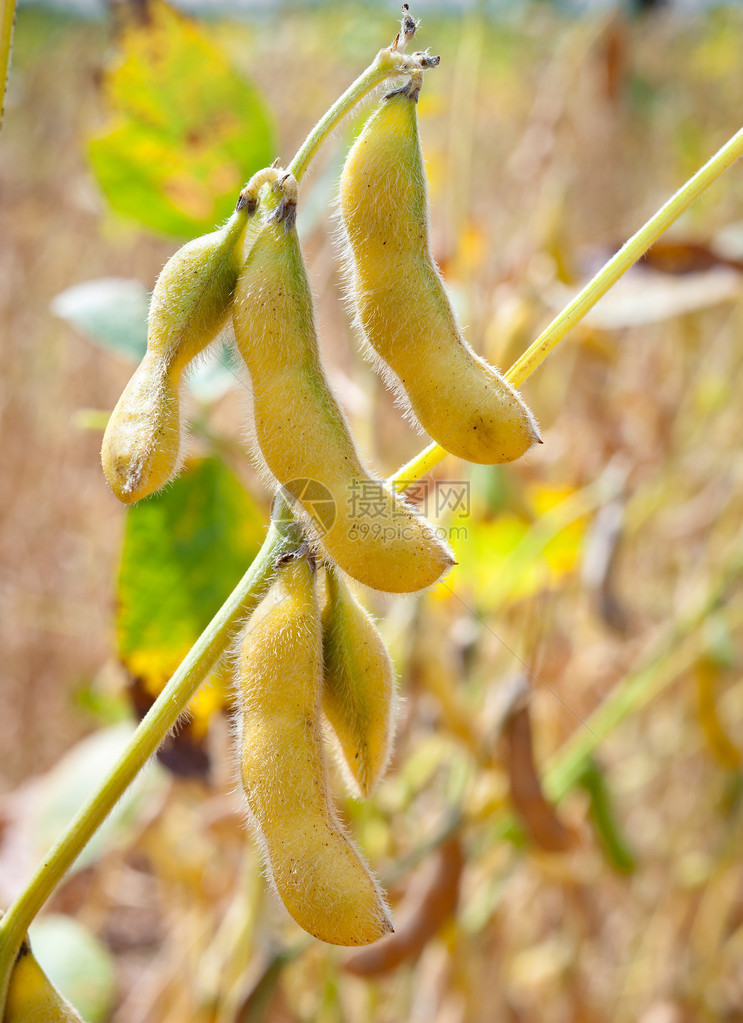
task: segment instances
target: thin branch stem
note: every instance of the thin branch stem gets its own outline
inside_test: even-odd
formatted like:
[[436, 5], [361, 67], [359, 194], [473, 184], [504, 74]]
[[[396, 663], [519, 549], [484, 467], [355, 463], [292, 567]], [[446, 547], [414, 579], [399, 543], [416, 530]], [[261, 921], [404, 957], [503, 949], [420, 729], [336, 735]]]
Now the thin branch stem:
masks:
[[297, 536], [290, 530], [282, 530], [272, 524], [260, 552], [228, 599], [212, 620], [173, 676], [135, 732], [122, 755], [89, 803], [81, 809], [64, 834], [50, 851], [27, 886], [0, 921], [0, 1019], [2, 1019], [6, 991], [5, 986], [16, 954], [30, 923], [120, 798], [175, 724], [194, 694], [236, 635], [242, 622], [256, 605], [274, 570], [277, 558], [297, 547]]
[[538, 367], [562, 339], [608, 291], [617, 281], [703, 193], [715, 180], [743, 154], [743, 127], [639, 229], [605, 265], [551, 323], [508, 371], [507, 378], [517, 387]]
[[[587, 759], [596, 748], [622, 721], [648, 704], [694, 663], [700, 651], [699, 630], [724, 605], [732, 586], [738, 582], [743, 571], [743, 546], [739, 546], [725, 561], [723, 570], [692, 610], [670, 628], [644, 666], [632, 672], [617, 685], [588, 719], [589, 729], [577, 729], [548, 766], [546, 776], [546, 787], [551, 797], [560, 801], [576, 783]], [[737, 608], [725, 621], [729, 629], [737, 626], [743, 617], [741, 609]]]
[[[729, 588], [737, 582], [743, 572], [743, 549], [739, 548], [733, 555], [724, 573], [710, 588], [693, 611], [681, 621], [674, 624], [663, 636], [646, 662], [622, 679], [587, 719], [585, 728], [578, 728], [547, 764], [544, 771], [544, 789], [550, 799], [560, 803], [577, 784], [589, 758], [607, 737], [624, 721], [641, 710], [664, 692], [689, 669], [700, 656], [700, 629], [719, 615], [729, 629], [737, 629], [743, 622], [743, 608], [725, 606]], [[505, 837], [517, 822], [511, 813], [504, 813], [494, 825], [490, 838]]]
[[16, 0], [0, 0], [0, 127], [2, 126], [5, 96], [9, 71], [16, 9]]
[[415, 55], [406, 55], [391, 48], [380, 50], [374, 61], [351, 85], [318, 122], [309, 134], [286, 170], [300, 182], [319, 149], [333, 131], [338, 127], [353, 108], [386, 79], [394, 75], [408, 73], [436, 65], [430, 63], [431, 58], [426, 58], [423, 62]]
[[[610, 289], [617, 281], [703, 193], [721, 174], [743, 155], [743, 127], [646, 222], [598, 272], [548, 326], [505, 374], [507, 380], [517, 388], [533, 373], [566, 335]], [[400, 489], [427, 474], [447, 455], [446, 449], [432, 443], [398, 471], [389, 481], [394, 488]]]
[[[243, 578], [182, 663], [135, 732], [121, 757], [92, 799], [84, 806], [46, 857], [28, 885], [0, 921], [0, 1020], [3, 1016], [8, 981], [15, 957], [28, 927], [82, 850], [176, 722], [192, 697], [238, 631], [240, 623], [253, 608], [274, 569], [276, 558], [297, 544], [291, 530], [280, 532], [272, 525], [261, 551]], [[321, 145], [355, 106], [388, 77], [417, 70], [424, 66], [435, 66], [428, 57], [409, 56], [390, 48], [380, 51], [374, 61], [328, 111], [311, 132], [291, 163], [289, 171], [299, 182]], [[9, 51], [13, 4], [10, 9], [7, 45]], [[8, 0], [1, 0], [5, 29]]]
[[[277, 558], [295, 547], [296, 537], [272, 524], [262, 549], [248, 571], [182, 663], [139, 726], [123, 754], [90, 802], [84, 807], [46, 857], [28, 885], [0, 921], [0, 1015], [2, 1019], [10, 970], [27, 928], [94, 833], [169, 732], [192, 697], [239, 630], [240, 623], [253, 608], [272, 575]], [[663, 232], [743, 151], [743, 128], [620, 250], [540, 336], [505, 376], [516, 386], [528, 377], [566, 334]], [[316, 125], [288, 168], [299, 181], [322, 143], [359, 101], [389, 76], [414, 70], [417, 59], [389, 50], [380, 51], [376, 59]], [[431, 470], [448, 452], [433, 444], [395, 474], [392, 481], [400, 489]], [[4, 0], [0, 25], [0, 76], [6, 74], [14, 9], [13, 0]], [[609, 714], [611, 724], [627, 712], [623, 706], [618, 716]]]

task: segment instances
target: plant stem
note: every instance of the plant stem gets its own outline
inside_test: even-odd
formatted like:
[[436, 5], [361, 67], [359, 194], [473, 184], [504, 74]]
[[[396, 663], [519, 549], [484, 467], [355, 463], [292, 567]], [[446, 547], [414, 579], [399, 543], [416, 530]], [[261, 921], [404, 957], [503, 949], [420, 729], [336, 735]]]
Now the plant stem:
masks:
[[559, 342], [609, 290], [616, 282], [704, 192], [713, 182], [743, 154], [743, 127], [727, 141], [709, 161], [686, 182], [618, 251], [551, 323], [508, 371], [507, 377], [512, 384], [519, 386], [544, 360]]
[[420, 69], [420, 61], [413, 55], [409, 56], [388, 48], [379, 51], [374, 61], [352, 84], [316, 124], [286, 170], [300, 182], [320, 147], [356, 105], [386, 79], [397, 74], [401, 74]]
[[[274, 569], [277, 557], [295, 548], [297, 536], [272, 524], [263, 546], [250, 568], [191, 650], [136, 731], [123, 754], [90, 802], [84, 806], [42, 863], [33, 878], [0, 921], [0, 1016], [2, 1020], [9, 977], [16, 954], [30, 923], [95, 832], [181, 715], [186, 705], [240, 628], [240, 622], [255, 606]], [[692, 202], [743, 153], [743, 128], [642, 227], [559, 315], [505, 375], [516, 386], [528, 377], [567, 333]], [[389, 50], [381, 50], [372, 64], [318, 122], [288, 168], [299, 182], [322, 143], [355, 105], [387, 77], [414, 69], [415, 59]], [[391, 482], [400, 489], [428, 472], [448, 454], [434, 443], [396, 473]], [[586, 736], [579, 736], [578, 748], [560, 762], [561, 771], [550, 772], [556, 796], [572, 783], [576, 761], [582, 763], [588, 752]], [[0, 85], [4, 85], [8, 64], [15, 0], [3, 0], [0, 31]], [[639, 702], [636, 685], [618, 707], [610, 699], [600, 710], [602, 727], [593, 729], [603, 734]]]
[[[120, 759], [95, 795], [73, 820], [67, 830], [48, 854], [25, 889], [0, 920], [0, 1021], [3, 1017], [9, 975], [18, 949], [31, 922], [84, 847], [181, 715], [192, 697], [238, 631], [240, 623], [253, 608], [272, 573], [277, 557], [296, 547], [296, 535], [285, 525], [282, 531], [272, 524], [262, 549], [238, 585], [184, 660], [137, 729]], [[299, 182], [321, 145], [353, 107], [388, 77], [421, 68], [419, 59], [388, 48], [379, 52], [373, 62], [328, 111], [311, 132], [288, 168]], [[3, 4], [0, 59], [9, 50], [14, 0], [0, 0]]]
[[[717, 178], [743, 154], [743, 127], [727, 141], [709, 161], [686, 182], [619, 250], [556, 317], [506, 373], [505, 378], [517, 388], [532, 374], [565, 336], [609, 290], [616, 282], [661, 236]], [[400, 489], [430, 472], [447, 454], [446, 449], [432, 443], [398, 471], [388, 482], [394, 487]]]
[[0, 128], [3, 120], [5, 95], [9, 70], [16, 8], [16, 0], [0, 0]]
[[[700, 653], [699, 630], [712, 615], [718, 613], [725, 603], [730, 589], [743, 575], [743, 545], [739, 545], [724, 562], [724, 569], [689, 614], [673, 625], [646, 664], [623, 679], [607, 697], [588, 720], [589, 729], [578, 729], [563, 747], [547, 771], [547, 787], [552, 798], [562, 799], [577, 781], [589, 755], [628, 715], [641, 709], [692, 665]], [[743, 619], [743, 610], [737, 608], [727, 611], [725, 622], [728, 628], [736, 628]]]
[[[743, 625], [743, 606], [730, 607], [726, 603], [730, 587], [738, 582], [743, 572], [743, 547], [738, 547], [731, 556], [724, 570], [689, 614], [666, 630], [644, 663], [627, 674], [614, 688], [585, 722], [585, 727], [578, 727], [546, 765], [543, 774], [543, 788], [549, 799], [558, 803], [566, 797], [579, 781], [592, 754], [619, 725], [659, 696], [691, 668], [700, 655], [700, 628], [720, 615], [727, 628], [734, 630]], [[493, 824], [488, 836], [491, 841], [505, 837], [519, 824], [511, 812], [506, 812], [507, 801], [504, 797], [502, 804], [503, 812]]]
[[118, 800], [157, 749], [176, 722], [191, 698], [239, 630], [241, 623], [257, 603], [259, 595], [270, 579], [278, 557], [297, 547], [297, 538], [290, 528], [278, 528], [272, 522], [262, 548], [246, 573], [190, 651], [135, 732], [121, 757], [88, 804], [81, 809], [57, 844], [52, 848], [27, 886], [0, 921], [0, 1020], [3, 1016], [7, 980], [18, 949], [31, 922], [84, 847], [106, 818]]

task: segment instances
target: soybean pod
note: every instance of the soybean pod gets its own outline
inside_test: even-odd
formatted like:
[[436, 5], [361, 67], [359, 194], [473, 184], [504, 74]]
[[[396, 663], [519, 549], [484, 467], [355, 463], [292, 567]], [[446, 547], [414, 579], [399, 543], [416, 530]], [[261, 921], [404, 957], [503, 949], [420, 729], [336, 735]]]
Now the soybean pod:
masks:
[[2, 1023], [83, 1023], [82, 1018], [73, 1007], [55, 988], [44, 972], [33, 954], [27, 936], [21, 946], [11, 973]]
[[356, 790], [365, 798], [370, 795], [385, 772], [389, 758], [394, 730], [396, 707], [395, 676], [385, 644], [372, 618], [354, 597], [338, 574], [328, 567], [326, 574], [327, 597], [322, 613], [324, 669], [323, 710], [336, 735], [342, 756], [342, 762]]
[[301, 927], [322, 941], [343, 945], [363, 945], [376, 940], [392, 930], [383, 893], [368, 867], [340, 824], [329, 794], [322, 740], [321, 712], [322, 662], [321, 628], [315, 589], [315, 569], [308, 557], [299, 555], [279, 565], [275, 580], [249, 620], [242, 637], [237, 662], [238, 694], [241, 708], [240, 769], [251, 820], [264, 853], [266, 867], [287, 910]]
[[426, 178], [418, 130], [416, 106], [423, 75], [417, 71], [403, 87], [389, 94], [369, 119], [348, 153], [340, 183], [340, 208], [348, 246], [349, 289], [365, 349], [414, 419], [442, 448], [466, 460], [483, 464], [505, 463], [518, 458], [540, 439], [536, 421], [524, 401], [502, 375], [474, 352], [462, 336], [430, 248]]
[[121, 396], [106, 427], [101, 455], [105, 475], [116, 496], [124, 503], [133, 503], [158, 490], [174, 476], [180, 466], [182, 430], [180, 409], [182, 376], [186, 366], [209, 346], [228, 323], [231, 303], [240, 267], [244, 257], [243, 244], [253, 207], [243, 202], [223, 228], [187, 243], [167, 261], [156, 282], [150, 305], [146, 354]]
[[274, 216], [265, 221], [249, 253], [237, 284], [234, 312], [235, 340], [251, 376], [253, 395], [253, 428], [258, 448], [268, 471], [302, 512], [325, 555], [355, 579], [375, 589], [391, 592], [414, 592], [432, 585], [454, 561], [450, 549], [437, 538], [431, 526], [380, 480], [370, 475], [361, 463], [344, 416], [331, 389], [320, 360], [311, 295], [293, 221], [293, 205], [290, 191]]

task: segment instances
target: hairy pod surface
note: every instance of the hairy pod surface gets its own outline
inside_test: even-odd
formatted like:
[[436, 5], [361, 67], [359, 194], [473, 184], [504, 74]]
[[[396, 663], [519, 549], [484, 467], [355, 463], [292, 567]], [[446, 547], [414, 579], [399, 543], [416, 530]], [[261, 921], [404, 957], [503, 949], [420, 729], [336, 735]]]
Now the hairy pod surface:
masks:
[[3, 1023], [84, 1023], [78, 1013], [60, 994], [51, 983], [35, 958], [27, 941], [23, 942], [10, 977]]
[[170, 480], [180, 466], [181, 426], [178, 374], [160, 359], [148, 352], [125, 388], [108, 422], [103, 441], [101, 459], [107, 480], [118, 499], [127, 504], [133, 503], [155, 492]]
[[231, 302], [240, 268], [245, 254], [243, 245], [249, 216], [247, 212], [236, 212], [223, 228], [187, 243], [170, 258], [159, 275], [151, 300], [148, 324], [148, 351], [181, 370], [212, 341], [228, 322]]
[[240, 768], [250, 816], [263, 846], [266, 863], [282, 901], [297, 923], [320, 940], [339, 945], [361, 945], [373, 942], [392, 930], [382, 890], [339, 822], [329, 795], [322, 741], [321, 717], [322, 657], [321, 632], [313, 567], [306, 558], [298, 557], [279, 566], [275, 580], [249, 620], [240, 642], [237, 673], [241, 711]]
[[358, 602], [337, 574], [328, 568], [326, 575], [327, 597], [322, 613], [324, 676], [322, 703], [324, 712], [336, 735], [346, 768], [359, 794], [368, 798], [384, 773], [388, 763], [395, 726], [396, 699], [394, 671], [384, 642], [372, 618]]
[[540, 439], [535, 418], [516, 391], [497, 371], [471, 349], [462, 336], [429, 245], [427, 187], [418, 129], [416, 108], [421, 76], [413, 76], [402, 89], [388, 95], [369, 119], [348, 154], [341, 177], [340, 208], [348, 243], [351, 291], [361, 332], [371, 355], [412, 415], [439, 445], [465, 460], [483, 464], [504, 463], [518, 458]]
[[438, 539], [430, 525], [379, 480], [373, 479], [362, 465], [343, 414], [328, 383], [320, 360], [311, 296], [295, 229], [271, 219], [263, 226], [250, 252], [237, 285], [234, 307], [235, 340], [250, 373], [253, 389], [253, 421], [256, 441], [270, 473], [302, 508], [329, 559], [358, 581], [376, 589], [391, 592], [414, 592], [432, 585], [454, 561], [450, 549]]
[[154, 289], [149, 310], [147, 352], [116, 405], [105, 431], [101, 456], [105, 475], [116, 496], [125, 503], [132, 503], [160, 489], [176, 472], [180, 464], [181, 437], [180, 394], [181, 377], [188, 363], [207, 348], [228, 322], [237, 277], [244, 253], [247, 212], [238, 212], [222, 229], [187, 243], [173, 255], [162, 270]]

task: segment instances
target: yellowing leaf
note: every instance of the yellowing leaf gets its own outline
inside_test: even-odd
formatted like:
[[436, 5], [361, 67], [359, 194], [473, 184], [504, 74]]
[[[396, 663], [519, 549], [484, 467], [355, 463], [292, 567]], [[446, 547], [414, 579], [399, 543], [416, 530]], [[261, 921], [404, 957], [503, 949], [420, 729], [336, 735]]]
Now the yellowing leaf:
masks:
[[[586, 518], [580, 518], [568, 524], [543, 547], [542, 556], [549, 571], [550, 581], [555, 584], [562, 577], [569, 574], [577, 568], [582, 553], [585, 536]], [[527, 496], [536, 513], [541, 517], [564, 502], [576, 492], [573, 488], [563, 486], [555, 487], [539, 485], [527, 489]]]
[[207, 680], [197, 691], [189, 703], [188, 710], [191, 734], [196, 741], [203, 739], [207, 732], [209, 721], [214, 713], [231, 704], [231, 680], [228, 666], [223, 660], [211, 674]]
[[692, 54], [691, 67], [696, 75], [709, 81], [724, 83], [729, 82], [737, 72], [740, 57], [739, 48], [736, 44], [738, 36], [731, 28], [728, 18], [713, 18], [708, 19], [705, 32], [700, 34], [698, 47]]
[[[541, 485], [528, 492], [528, 502], [537, 517], [531, 524], [525, 519], [511, 513], [502, 514], [492, 521], [480, 523], [470, 531], [467, 542], [457, 547], [458, 564], [448, 578], [455, 589], [471, 589], [477, 604], [485, 610], [493, 610], [506, 602], [524, 599], [545, 587], [557, 584], [563, 577], [576, 569], [582, 552], [586, 526], [586, 517], [581, 510], [590, 511], [584, 492], [563, 488], [551, 488]], [[447, 587], [443, 585], [436, 592], [441, 599], [446, 599]]]
[[530, 504], [537, 516], [543, 515], [551, 509], [555, 507], [576, 491], [568, 486], [551, 486], [539, 483], [526, 487], [526, 493]]
[[106, 129], [88, 142], [91, 166], [113, 209], [159, 232], [189, 237], [209, 230], [233, 211], [239, 189], [255, 170], [270, 163], [276, 154], [272, 118], [258, 90], [232, 68], [222, 47], [205, 33], [203, 28], [158, 0], [148, 6], [148, 24], [132, 24], [123, 32], [119, 60], [106, 72], [105, 85], [111, 116]]

